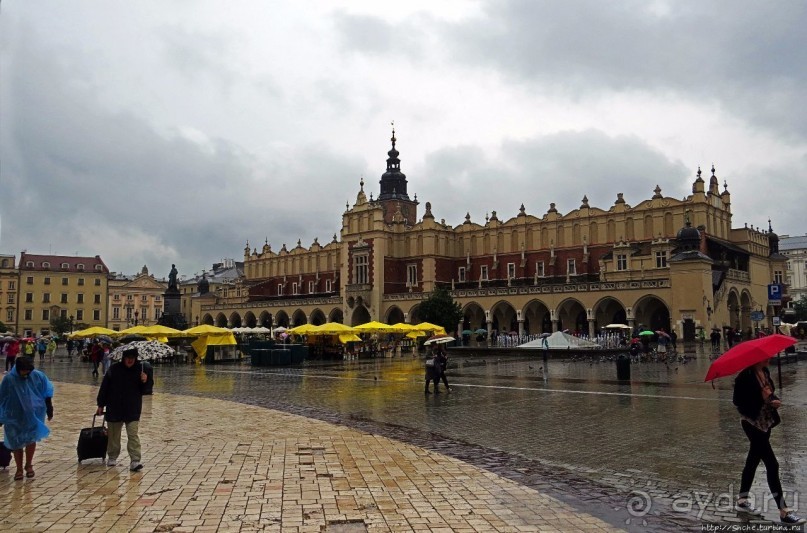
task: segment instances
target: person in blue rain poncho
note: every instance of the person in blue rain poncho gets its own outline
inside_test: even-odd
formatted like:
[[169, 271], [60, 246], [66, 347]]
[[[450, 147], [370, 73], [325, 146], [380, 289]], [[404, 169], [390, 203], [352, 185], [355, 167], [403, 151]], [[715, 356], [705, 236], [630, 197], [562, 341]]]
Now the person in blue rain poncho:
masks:
[[[13, 369], [0, 381], [0, 422], [3, 426], [4, 434], [4, 445], [13, 452], [17, 470], [14, 479], [19, 481], [25, 477], [34, 477], [33, 460], [37, 442], [47, 437], [51, 432], [44, 423], [46, 418], [51, 421], [53, 414], [52, 397], [54, 393], [53, 385], [44, 373], [34, 369], [32, 357], [19, 357]], [[23, 451], [25, 455], [24, 475], [23, 472]]]

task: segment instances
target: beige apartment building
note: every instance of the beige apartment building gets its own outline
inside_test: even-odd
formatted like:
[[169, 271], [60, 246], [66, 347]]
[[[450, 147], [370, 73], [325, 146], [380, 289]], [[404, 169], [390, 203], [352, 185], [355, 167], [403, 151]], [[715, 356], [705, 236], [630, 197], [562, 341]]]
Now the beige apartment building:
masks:
[[112, 273], [109, 280], [109, 287], [108, 328], [119, 331], [138, 325], [148, 326], [156, 324], [162, 314], [164, 307], [163, 296], [167, 288], [167, 282], [156, 278], [150, 273], [145, 265], [135, 277]]
[[16, 267], [16, 259], [15, 255], [0, 254], [0, 310], [0, 320], [5, 326], [8, 331], [17, 332], [17, 305], [18, 293], [19, 273]]
[[70, 319], [76, 324], [86, 324], [90, 326], [107, 326], [108, 269], [99, 256], [87, 257], [30, 254], [22, 251], [18, 264], [18, 288], [16, 314], [16, 332], [25, 335], [47, 334], [50, 330], [50, 320], [52, 316], [59, 316]]
[[[698, 328], [733, 327], [748, 335], [754, 327], [769, 326], [782, 309], [767, 299], [767, 285], [784, 278], [786, 259], [778, 250], [778, 238], [774, 231], [735, 224], [728, 185], [724, 182], [722, 192], [714, 166], [707, 182], [698, 168], [689, 196], [682, 199], [664, 195], [660, 186], [648, 181], [648, 196], [631, 205], [620, 191], [611, 207], [594, 207], [584, 195], [579, 208], [562, 214], [551, 204], [544, 214], [530, 214], [523, 204], [505, 217], [494, 212], [482, 222], [472, 221], [469, 213], [458, 225], [437, 218], [429, 202], [420, 216], [418, 199], [409, 197], [394, 134], [377, 197], [366, 194], [362, 180], [355, 203], [343, 212], [340, 235], [323, 245], [316, 238], [310, 246], [282, 247], [275, 252], [267, 241], [260, 249], [245, 246], [240, 298], [212, 298], [200, 304], [200, 322], [222, 326], [293, 325], [334, 321], [354, 325], [371, 320], [418, 323], [418, 304], [438, 287], [449, 289], [465, 315], [457, 330], [483, 328], [491, 332], [539, 333], [566, 329], [592, 335], [606, 324], [617, 322], [656, 329], [675, 330], [681, 338], [694, 339]], [[751, 311], [763, 311], [766, 320], [752, 323]], [[524, 202], [539, 201], [539, 183], [533, 197], [526, 193]]]

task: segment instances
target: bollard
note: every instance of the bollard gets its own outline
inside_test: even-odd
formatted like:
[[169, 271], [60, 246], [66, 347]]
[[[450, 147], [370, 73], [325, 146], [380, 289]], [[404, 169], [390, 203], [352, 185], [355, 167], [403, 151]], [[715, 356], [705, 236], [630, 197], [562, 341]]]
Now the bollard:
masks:
[[630, 359], [626, 354], [621, 354], [617, 357], [616, 361], [617, 379], [621, 381], [627, 381], [631, 380]]

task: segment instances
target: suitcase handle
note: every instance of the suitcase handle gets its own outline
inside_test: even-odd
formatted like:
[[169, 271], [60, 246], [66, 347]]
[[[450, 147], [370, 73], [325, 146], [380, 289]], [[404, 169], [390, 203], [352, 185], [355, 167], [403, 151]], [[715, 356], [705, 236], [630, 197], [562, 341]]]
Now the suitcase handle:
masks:
[[[100, 427], [104, 427], [105, 426], [106, 418], [106, 412], [104, 411], [105, 412], [101, 415], [102, 417], [102, 422], [100, 425]], [[93, 418], [92, 427], [96, 427], [95, 426], [96, 417], [99, 415], [95, 414], [94, 413]]]

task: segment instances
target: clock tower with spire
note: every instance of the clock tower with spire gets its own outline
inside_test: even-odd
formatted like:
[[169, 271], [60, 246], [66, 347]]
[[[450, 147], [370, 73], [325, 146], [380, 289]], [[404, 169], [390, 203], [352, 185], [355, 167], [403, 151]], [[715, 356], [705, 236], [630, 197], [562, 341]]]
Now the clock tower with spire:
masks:
[[391, 224], [395, 215], [399, 210], [406, 225], [414, 225], [417, 221], [417, 200], [411, 200], [407, 192], [407, 179], [400, 169], [399, 153], [396, 148], [395, 131], [393, 127], [391, 141], [392, 147], [388, 154], [386, 171], [382, 176], [380, 182], [380, 193], [376, 201], [383, 207], [385, 223]]

